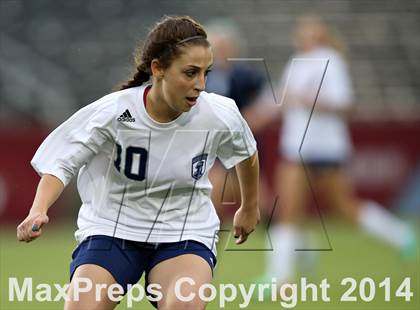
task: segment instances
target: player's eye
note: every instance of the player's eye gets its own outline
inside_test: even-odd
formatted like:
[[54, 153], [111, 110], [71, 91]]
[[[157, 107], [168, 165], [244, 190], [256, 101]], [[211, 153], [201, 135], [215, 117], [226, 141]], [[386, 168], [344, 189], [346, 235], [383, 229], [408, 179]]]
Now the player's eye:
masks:
[[205, 71], [205, 75], [207, 78], [208, 74], [213, 70], [209, 69]]
[[186, 70], [188, 71], [184, 71], [185, 75], [190, 78], [194, 77], [197, 72], [196, 70]]

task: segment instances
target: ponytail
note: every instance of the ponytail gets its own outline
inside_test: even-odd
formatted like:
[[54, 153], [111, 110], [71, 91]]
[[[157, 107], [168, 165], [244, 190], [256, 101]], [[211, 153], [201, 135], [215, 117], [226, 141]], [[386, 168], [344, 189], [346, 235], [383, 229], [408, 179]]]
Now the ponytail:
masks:
[[127, 89], [133, 87], [141, 86], [145, 82], [149, 81], [150, 77], [150, 73], [148, 73], [145, 65], [143, 64], [142, 64], [137, 67], [137, 72], [134, 73], [133, 77], [125, 82], [124, 82], [116, 87], [115, 90], [116, 91]]

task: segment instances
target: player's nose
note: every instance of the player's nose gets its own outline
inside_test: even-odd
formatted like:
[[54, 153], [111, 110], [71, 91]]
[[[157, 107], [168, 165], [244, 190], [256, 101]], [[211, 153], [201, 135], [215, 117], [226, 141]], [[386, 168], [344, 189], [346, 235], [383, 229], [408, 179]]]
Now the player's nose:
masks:
[[195, 85], [195, 90], [200, 92], [204, 90], [205, 89], [205, 85], [206, 79], [205, 74], [201, 74], [197, 77]]

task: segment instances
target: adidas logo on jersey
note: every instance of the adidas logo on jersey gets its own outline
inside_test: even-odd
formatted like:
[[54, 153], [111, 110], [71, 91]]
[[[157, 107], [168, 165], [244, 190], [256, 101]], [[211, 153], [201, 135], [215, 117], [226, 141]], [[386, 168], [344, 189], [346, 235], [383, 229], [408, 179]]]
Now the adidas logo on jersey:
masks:
[[135, 118], [132, 117], [128, 109], [126, 109], [124, 113], [119, 116], [117, 120], [123, 122], [135, 122]]

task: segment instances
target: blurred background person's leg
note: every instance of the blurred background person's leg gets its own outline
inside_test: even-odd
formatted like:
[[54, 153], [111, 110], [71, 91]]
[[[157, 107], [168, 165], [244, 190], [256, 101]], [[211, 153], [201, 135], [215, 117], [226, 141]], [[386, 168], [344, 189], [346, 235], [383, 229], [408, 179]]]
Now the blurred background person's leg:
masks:
[[320, 184], [323, 197], [325, 197], [327, 205], [331, 208], [337, 209], [344, 218], [357, 225], [370, 234], [403, 252], [407, 251], [407, 247], [414, 246], [412, 242], [414, 237], [413, 233], [408, 224], [403, 221], [387, 210], [387, 208], [376, 202], [371, 200], [363, 200], [355, 196], [353, 186], [344, 168], [338, 168], [323, 169], [317, 176], [317, 183]]
[[299, 163], [284, 161], [277, 165], [275, 188], [278, 195], [278, 201], [272, 223], [269, 232], [272, 247], [272, 251], [268, 251], [267, 270], [266, 280], [270, 281], [271, 277], [275, 277], [279, 283], [285, 283], [294, 279], [296, 270], [296, 265], [298, 257], [296, 249], [303, 247], [303, 239], [301, 227], [305, 214], [305, 209], [308, 199], [308, 186], [306, 180], [305, 172]]

